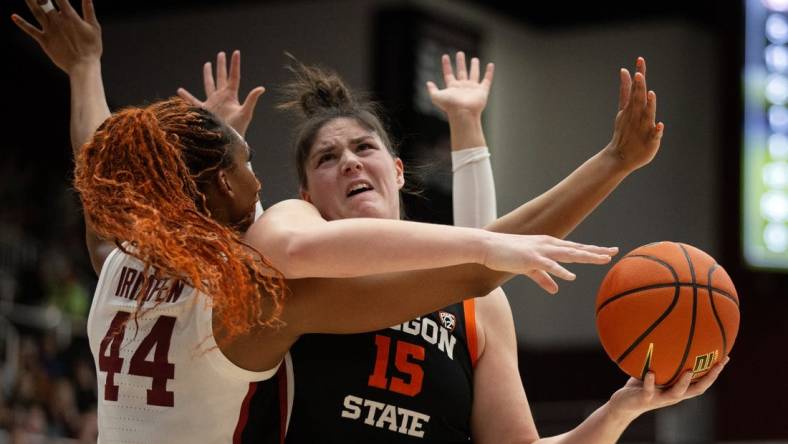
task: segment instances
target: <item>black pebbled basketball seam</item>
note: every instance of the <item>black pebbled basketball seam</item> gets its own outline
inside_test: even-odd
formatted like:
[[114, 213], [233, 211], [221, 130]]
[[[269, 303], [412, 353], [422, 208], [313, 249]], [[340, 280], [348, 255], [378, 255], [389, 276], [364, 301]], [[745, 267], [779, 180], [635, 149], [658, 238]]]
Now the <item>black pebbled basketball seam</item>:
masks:
[[621, 293], [608, 299], [596, 309], [597, 316], [601, 310], [609, 304], [626, 296], [634, 295], [648, 290], [664, 288], [689, 287], [703, 288], [719, 296], [723, 296], [738, 306], [739, 306], [739, 302], [729, 293], [723, 289], [712, 287], [708, 285], [695, 284], [683, 282], [675, 282], [677, 283], [663, 284], [657, 284], [634, 288]]
[[[692, 315], [690, 330], [684, 352], [681, 360], [673, 375], [665, 385], [672, 385], [679, 376], [683, 367], [686, 362], [694, 337], [697, 314], [697, 293], [698, 289], [697, 286], [693, 284], [693, 292]], [[692, 283], [696, 284], [696, 276], [694, 266], [688, 252], [682, 244], [678, 244], [682, 251], [688, 263], [691, 275]]]
[[[709, 299], [713, 314], [721, 332], [723, 343], [723, 351], [722, 349], [723, 356], [727, 355], [727, 336], [721, 320], [718, 313], [714, 299], [711, 295], [711, 290], [709, 290]], [[716, 264], [710, 268], [708, 274], [707, 283], [709, 288], [712, 288], [711, 284], [712, 282], [712, 276], [714, 271], [720, 267]]]
[[[655, 284], [631, 289], [610, 297], [596, 309], [597, 316], [600, 311], [610, 303], [623, 297], [644, 291], [653, 289], [677, 287], [682, 287], [701, 286], [696, 283], [677, 282], [678, 277], [671, 265], [656, 257], [649, 255], [637, 254], [635, 255], [628, 255], [622, 258], [621, 261], [631, 258], [641, 258], [654, 261], [664, 266], [674, 275], [675, 282], [667, 284]], [[712, 286], [710, 281], [711, 277], [711, 272], [720, 267], [716, 262], [710, 270], [708, 283], [702, 287], [727, 298], [739, 306], [739, 301], [733, 295], [726, 291]]]
[[[625, 350], [616, 360], [619, 365], [653, 330], [668, 316], [675, 306], [677, 304], [680, 292], [680, 287], [676, 286], [675, 288], [673, 300], [667, 309]], [[671, 265], [661, 259], [651, 256], [643, 256], [656, 262], [666, 267], [671, 273], [674, 279], [674, 284], [678, 282], [678, 275]], [[639, 255], [626, 256], [629, 257], [642, 257]]]

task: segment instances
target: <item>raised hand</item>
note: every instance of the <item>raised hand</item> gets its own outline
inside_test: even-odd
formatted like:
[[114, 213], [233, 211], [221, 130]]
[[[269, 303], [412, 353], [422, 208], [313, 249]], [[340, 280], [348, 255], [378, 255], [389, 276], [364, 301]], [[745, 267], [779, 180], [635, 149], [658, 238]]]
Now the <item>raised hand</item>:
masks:
[[494, 63], [488, 63], [483, 77], [480, 81], [480, 64], [479, 59], [475, 57], [471, 59], [470, 72], [466, 67], [465, 54], [459, 51], [456, 55], [456, 76], [449, 55], [442, 55], [442, 65], [445, 88], [440, 90], [432, 80], [426, 83], [432, 101], [437, 107], [450, 116], [460, 113], [468, 113], [475, 116], [480, 116], [486, 105], [494, 73]]
[[496, 233], [490, 238], [491, 242], [487, 246], [487, 255], [483, 263], [487, 268], [511, 273], [524, 274], [530, 278], [546, 291], [554, 295], [558, 290], [558, 286], [551, 276], [570, 281], [575, 279], [575, 275], [564, 268], [559, 262], [570, 263], [607, 264], [618, 251], [617, 248], [600, 247], [567, 241], [544, 235], [513, 235]]
[[217, 115], [236, 130], [240, 134], [244, 136], [253, 116], [258, 99], [265, 91], [265, 87], [259, 86], [250, 91], [243, 103], [239, 103], [240, 69], [240, 51], [236, 50], [232, 53], [229, 75], [227, 71], [226, 56], [224, 52], [219, 52], [217, 55], [215, 80], [210, 62], [206, 62], [203, 67], [203, 78], [206, 101], [200, 101], [184, 88], [178, 88], [177, 92], [179, 96], [196, 106], [204, 108]]
[[656, 94], [652, 91], [647, 90], [646, 81], [646, 61], [640, 56], [636, 63], [636, 71], [633, 81], [628, 70], [622, 68], [620, 72], [619, 110], [616, 116], [613, 137], [606, 149], [623, 162], [622, 166], [627, 172], [631, 172], [649, 163], [655, 156], [659, 148], [664, 129], [664, 124], [655, 122], [656, 110]]
[[41, 28], [34, 26], [16, 14], [12, 14], [12, 19], [15, 24], [38, 43], [53, 63], [66, 73], [70, 75], [82, 65], [99, 62], [102, 52], [101, 28], [97, 20], [92, 0], [82, 0], [83, 17], [79, 16], [68, 0], [55, 0], [58, 10], [45, 3], [41, 4], [35, 0], [26, 0], [27, 5]]
[[648, 411], [672, 405], [687, 399], [701, 395], [715, 382], [730, 358], [726, 357], [724, 361], [717, 364], [705, 375], [692, 383], [692, 372], [687, 372], [672, 386], [665, 388], [656, 388], [655, 383], [655, 375], [649, 371], [643, 381], [631, 377], [626, 385], [613, 394], [610, 401], [611, 408], [615, 409], [618, 413], [634, 418]]

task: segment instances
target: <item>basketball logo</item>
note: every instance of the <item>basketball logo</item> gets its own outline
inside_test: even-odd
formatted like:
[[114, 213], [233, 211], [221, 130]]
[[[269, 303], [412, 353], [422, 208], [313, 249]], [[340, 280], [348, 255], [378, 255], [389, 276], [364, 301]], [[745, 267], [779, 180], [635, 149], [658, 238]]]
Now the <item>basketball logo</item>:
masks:
[[439, 314], [441, 322], [444, 328], [446, 328], [449, 332], [453, 332], [456, 327], [456, 318], [453, 314], [446, 312], [440, 310]]

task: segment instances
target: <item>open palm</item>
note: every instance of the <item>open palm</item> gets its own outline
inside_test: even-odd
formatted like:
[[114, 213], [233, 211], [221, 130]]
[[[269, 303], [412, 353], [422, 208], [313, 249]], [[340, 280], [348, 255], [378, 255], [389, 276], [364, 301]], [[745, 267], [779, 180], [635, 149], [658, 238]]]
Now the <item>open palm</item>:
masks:
[[243, 136], [248, 128], [252, 118], [257, 101], [265, 90], [261, 85], [251, 90], [242, 104], [239, 100], [240, 74], [240, 53], [237, 49], [232, 55], [229, 76], [228, 75], [225, 52], [221, 52], [217, 54], [216, 75], [215, 80], [210, 62], [206, 62], [203, 67], [203, 78], [206, 100], [202, 102], [184, 88], [178, 88], [178, 95], [194, 105], [207, 109], [222, 119]]
[[456, 76], [448, 55], [443, 55], [442, 64], [445, 88], [440, 90], [434, 82], [427, 82], [427, 86], [432, 102], [440, 109], [448, 115], [463, 113], [480, 114], [486, 106], [490, 89], [493, 79], [494, 67], [492, 63], [488, 64], [485, 71], [484, 77], [480, 79], [480, 68], [478, 58], [472, 58], [469, 71], [466, 67], [464, 52], [457, 52], [456, 57]]
[[92, 0], [82, 0], [83, 18], [78, 14], [68, 0], [56, 1], [59, 10], [53, 8], [47, 12], [32, 0], [27, 0], [28, 7], [42, 29], [37, 28], [16, 14], [12, 15], [12, 19], [17, 26], [39, 43], [41, 47], [54, 64], [68, 74], [81, 63], [92, 62], [101, 58], [102, 50], [101, 29], [96, 17]]

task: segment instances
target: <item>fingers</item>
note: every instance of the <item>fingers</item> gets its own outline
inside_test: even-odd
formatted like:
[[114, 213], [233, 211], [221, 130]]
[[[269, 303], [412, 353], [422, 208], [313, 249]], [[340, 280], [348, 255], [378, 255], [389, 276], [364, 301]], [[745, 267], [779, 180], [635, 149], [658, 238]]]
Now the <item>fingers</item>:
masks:
[[65, 15], [72, 18], [79, 17], [71, 4], [69, 0], [54, 0], [55, 3], [60, 11]]
[[479, 82], [480, 70], [480, 63], [478, 58], [474, 57], [471, 60], [471, 65], [470, 70], [469, 79], [475, 82]]
[[632, 84], [632, 80], [629, 72], [626, 68], [621, 68], [620, 73], [620, 85], [619, 96], [618, 111], [624, 109], [629, 102], [630, 95]]
[[182, 98], [191, 104], [195, 106], [204, 107], [204, 103], [199, 100], [186, 90], [183, 88], [178, 88], [177, 92], [178, 96]]
[[551, 259], [567, 263], [578, 263], [605, 264], [611, 261], [613, 255], [618, 253], [618, 247], [601, 247], [593, 245], [587, 245], [555, 238], [551, 236], [542, 236], [538, 241], [543, 244], [542, 254]]
[[489, 89], [492, 83], [494, 75], [494, 63], [488, 63], [485, 69], [484, 78], [480, 81], [480, 60], [475, 57], [471, 58], [470, 72], [466, 65], [465, 55], [463, 51], [458, 51], [455, 56], [456, 67], [452, 67], [451, 60], [448, 54], [444, 54], [441, 59], [445, 87], [456, 81], [461, 81], [470, 80], [474, 82], [479, 83], [484, 87]]
[[265, 87], [259, 86], [250, 91], [245, 100], [242, 106], [244, 114], [251, 116], [261, 95], [265, 92]]
[[663, 137], [665, 125], [661, 122], [660, 122], [655, 125], [655, 126], [653, 130], [652, 137], [659, 140]]
[[535, 270], [525, 274], [538, 285], [550, 294], [556, 294], [558, 291], [558, 286], [556, 282], [551, 278], [549, 274], [541, 270]]
[[636, 66], [637, 72], [640, 72], [645, 78], [646, 74], [646, 63], [644, 58], [642, 57], [638, 57], [636, 61]]
[[558, 263], [554, 260], [550, 258], [545, 257], [539, 262], [537, 270], [540, 269], [552, 275], [564, 280], [571, 281], [575, 280], [576, 276]]
[[684, 397], [686, 392], [689, 387], [692, 380], [692, 372], [687, 370], [673, 386], [667, 389], [664, 393], [667, 396], [671, 398], [678, 399]]
[[698, 396], [704, 393], [717, 379], [730, 360], [727, 356], [723, 361], [717, 364], [705, 375], [690, 386], [685, 395], [691, 397]]
[[216, 67], [216, 88], [221, 89], [225, 88], [227, 84], [227, 70], [226, 55], [224, 51], [222, 51], [217, 54]]
[[559, 247], [554, 253], [550, 255], [553, 258], [565, 263], [577, 263], [600, 264], [606, 264], [610, 262], [612, 258], [609, 254], [602, 254], [580, 249], [568, 247]]
[[203, 66], [203, 76], [204, 90], [207, 97], [214, 93], [216, 89], [216, 86], [214, 80], [212, 66], [211, 62], [206, 62]]
[[645, 60], [641, 57], [637, 57], [639, 58], [636, 61], [636, 68], [637, 72], [641, 75], [642, 79], [642, 83], [643, 91], [647, 91], [646, 70]]
[[495, 67], [493, 63], [488, 63], [486, 67], [485, 74], [483, 79], [481, 83], [483, 87], [489, 90], [492, 84], [494, 75], [494, 69]]
[[47, 15], [42, 8], [41, 5], [37, 4], [35, 0], [25, 0], [28, 7], [40, 26], [45, 30], [49, 22]]
[[456, 53], [456, 75], [458, 80], [467, 80], [467, 70], [466, 66], [465, 55], [461, 50]]
[[451, 63], [450, 57], [446, 54], [444, 54], [441, 59], [442, 63], [442, 68], [444, 79], [444, 85], [445, 87], [452, 83], [456, 80]]
[[647, 96], [647, 101], [646, 105], [647, 111], [646, 117], [651, 124], [651, 125], [655, 125], [656, 108], [657, 102], [656, 104], [657, 99], [656, 95], [654, 91], [648, 91]]
[[228, 87], [237, 91], [239, 89], [240, 81], [240, 67], [241, 59], [239, 49], [232, 52], [231, 60], [229, 78]]
[[24, 32], [34, 39], [40, 44], [43, 36], [43, 32], [29, 23], [21, 17], [15, 14], [13, 14], [11, 18], [14, 23]]
[[631, 100], [634, 105], [639, 108], [644, 108], [646, 101], [646, 95], [645, 78], [640, 72], [635, 73], [633, 85], [631, 95]]
[[82, 0], [82, 6], [83, 16], [84, 20], [93, 25], [98, 26], [99, 24], [96, 16], [95, 9], [94, 5], [92, 0]]
[[649, 398], [654, 396], [656, 389], [655, 376], [654, 372], [649, 371], [646, 375], [643, 381], [643, 389]]
[[600, 247], [600, 246], [584, 244], [575, 242], [558, 239], [556, 238], [557, 244], [566, 246], [577, 249], [583, 250], [594, 253], [599, 254], [611, 256], [615, 256], [619, 251], [618, 247]]
[[427, 81], [426, 84], [427, 89], [431, 97], [432, 96], [433, 96], [439, 92], [439, 90], [437, 86], [434, 82], [430, 81]]

